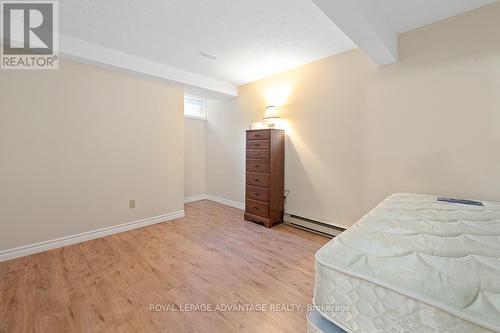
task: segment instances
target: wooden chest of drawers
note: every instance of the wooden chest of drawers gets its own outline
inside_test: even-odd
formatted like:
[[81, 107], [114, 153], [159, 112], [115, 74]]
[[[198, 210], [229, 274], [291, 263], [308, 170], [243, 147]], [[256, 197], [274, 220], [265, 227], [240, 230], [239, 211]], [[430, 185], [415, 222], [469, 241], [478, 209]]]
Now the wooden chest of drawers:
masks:
[[263, 223], [266, 227], [270, 227], [275, 224], [283, 220], [284, 206], [284, 152], [285, 134], [283, 130], [273, 129], [263, 129], [261, 130], [248, 130], [246, 134], [246, 173], [245, 220]]

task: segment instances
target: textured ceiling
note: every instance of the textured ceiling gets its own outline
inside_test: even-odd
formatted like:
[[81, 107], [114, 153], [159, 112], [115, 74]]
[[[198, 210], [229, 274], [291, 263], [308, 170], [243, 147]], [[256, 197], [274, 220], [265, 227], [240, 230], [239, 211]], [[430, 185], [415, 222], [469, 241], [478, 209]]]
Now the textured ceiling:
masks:
[[[352, 41], [310, 0], [105, 0], [60, 0], [60, 30], [63, 34], [108, 48], [229, 83], [242, 84], [356, 47]], [[383, 15], [391, 28], [397, 32], [403, 32], [494, 2], [490, 0], [356, 0], [361, 1], [377, 1]]]
[[[61, 0], [60, 5], [60, 27], [61, 33], [93, 43], [164, 64], [236, 84], [244, 83], [356, 47], [310, 0], [141, 0]], [[215, 56], [216, 60], [198, 55], [200, 51]]]

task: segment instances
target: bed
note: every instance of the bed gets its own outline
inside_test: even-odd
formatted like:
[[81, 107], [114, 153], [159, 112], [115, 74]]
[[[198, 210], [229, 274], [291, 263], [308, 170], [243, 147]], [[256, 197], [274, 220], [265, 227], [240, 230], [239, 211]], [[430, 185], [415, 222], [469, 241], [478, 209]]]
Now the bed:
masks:
[[316, 254], [316, 273], [313, 303], [315, 310], [308, 315], [308, 332], [434, 332], [457, 333], [500, 332], [500, 203], [483, 202], [484, 206], [477, 206], [440, 202], [433, 195], [395, 194], [386, 199], [346, 231], [321, 248]]

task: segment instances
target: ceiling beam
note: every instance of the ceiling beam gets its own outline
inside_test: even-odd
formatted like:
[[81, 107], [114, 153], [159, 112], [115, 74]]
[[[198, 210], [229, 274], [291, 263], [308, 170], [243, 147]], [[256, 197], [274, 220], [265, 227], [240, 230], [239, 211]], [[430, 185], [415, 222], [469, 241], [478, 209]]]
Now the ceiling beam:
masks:
[[[62, 34], [58, 34], [59, 38], [56, 42], [58, 46], [58, 52], [60, 57], [79, 61], [80, 62], [98, 65], [103, 67], [125, 71], [141, 75], [147, 77], [152, 77], [183, 86], [186, 92], [198, 94], [208, 98], [219, 100], [224, 100], [238, 96], [238, 88], [234, 84], [213, 79], [208, 77], [169, 66], [145, 59], [112, 49], [104, 47]], [[22, 43], [22, 40], [12, 40]]]
[[370, 58], [378, 65], [384, 65], [396, 62], [398, 45], [397, 34], [388, 24], [386, 19], [378, 6], [376, 1], [370, 0], [313, 0], [316, 5]]
[[59, 55], [64, 58], [74, 59], [82, 62], [99, 65], [104, 67], [122, 70], [135, 73], [146, 76], [165, 80], [169, 82], [182, 85], [186, 91], [193, 93], [197, 93], [206, 97], [221, 100], [227, 99], [237, 96], [237, 86], [233, 84], [213, 79], [208, 77], [161, 64], [112, 49], [107, 48], [65, 35], [59, 33]]

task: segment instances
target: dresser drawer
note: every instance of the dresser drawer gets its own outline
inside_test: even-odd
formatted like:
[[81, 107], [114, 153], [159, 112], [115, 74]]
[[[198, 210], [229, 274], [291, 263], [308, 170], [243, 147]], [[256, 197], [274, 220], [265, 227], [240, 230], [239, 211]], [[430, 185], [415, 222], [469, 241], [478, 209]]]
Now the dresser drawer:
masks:
[[270, 141], [268, 140], [247, 140], [247, 141], [246, 145], [247, 149], [269, 149], [270, 145]]
[[269, 189], [262, 188], [251, 186], [246, 186], [246, 198], [248, 198], [253, 200], [257, 200], [267, 202], [269, 201]]
[[261, 158], [268, 159], [270, 155], [270, 153], [269, 149], [250, 149], [246, 151], [246, 157], [249, 158]]
[[246, 139], [249, 140], [255, 140], [270, 139], [270, 131], [268, 130], [259, 130], [257, 131], [247, 131], [246, 135]]
[[261, 202], [249, 199], [248, 200], [247, 198], [246, 203], [245, 211], [251, 214], [257, 215], [263, 217], [268, 217], [269, 215], [269, 205], [266, 203]]
[[246, 159], [246, 170], [252, 172], [257, 172], [268, 173], [269, 171], [269, 160], [255, 159]]
[[266, 174], [247, 172], [246, 175], [246, 184], [251, 185], [263, 187], [268, 187], [269, 185], [269, 176], [270, 175]]

